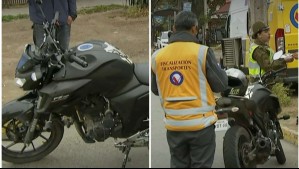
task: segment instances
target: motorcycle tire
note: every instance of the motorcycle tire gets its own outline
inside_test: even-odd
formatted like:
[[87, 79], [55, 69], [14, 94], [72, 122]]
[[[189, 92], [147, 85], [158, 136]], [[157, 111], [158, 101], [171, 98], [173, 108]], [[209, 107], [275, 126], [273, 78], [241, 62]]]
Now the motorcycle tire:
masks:
[[[42, 129], [39, 135], [35, 135], [29, 147], [25, 147], [24, 143], [24, 139], [27, 129], [24, 128], [23, 122], [17, 119], [11, 119], [2, 123], [2, 160], [13, 163], [26, 163], [30, 162], [37, 161], [43, 158], [53, 151], [60, 143], [63, 137], [64, 131], [64, 126], [59, 119], [52, 119], [52, 125], [50, 131], [46, 131]], [[39, 142], [40, 146], [36, 146]], [[11, 127], [15, 130], [11, 130], [10, 126]], [[39, 127], [42, 128], [43, 126]], [[6, 143], [11, 142], [13, 143]]]
[[277, 147], [279, 148], [275, 150], [275, 155], [278, 163], [281, 164], [285, 164], [286, 160], [285, 154], [282, 147], [280, 140], [278, 138], [277, 143]]
[[224, 137], [223, 146], [223, 156], [224, 160], [225, 168], [256, 168], [256, 163], [253, 159], [253, 161], [249, 161], [249, 159], [245, 157], [244, 158], [244, 153], [247, 153], [251, 150], [248, 150], [248, 146], [250, 143], [250, 136], [248, 132], [242, 127], [237, 125], [234, 126], [228, 129]]

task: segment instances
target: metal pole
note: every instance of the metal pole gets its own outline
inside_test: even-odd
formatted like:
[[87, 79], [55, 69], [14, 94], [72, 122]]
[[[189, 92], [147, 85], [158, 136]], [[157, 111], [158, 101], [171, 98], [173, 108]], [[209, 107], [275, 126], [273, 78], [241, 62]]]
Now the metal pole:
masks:
[[[204, 23], [202, 31], [203, 35], [203, 44], [206, 44], [206, 30], [208, 27], [208, 23]], [[204, 2], [204, 16], [207, 16], [207, 7], [208, 9], [207, 4], [207, 0], [204, 0], [203, 4]]]

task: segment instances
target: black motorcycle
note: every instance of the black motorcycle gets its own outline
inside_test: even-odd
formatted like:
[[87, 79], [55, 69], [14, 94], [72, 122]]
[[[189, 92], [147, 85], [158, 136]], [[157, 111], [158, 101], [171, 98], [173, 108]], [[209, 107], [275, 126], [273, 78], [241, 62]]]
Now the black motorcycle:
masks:
[[227, 116], [230, 127], [225, 134], [223, 144], [223, 153], [224, 163], [226, 168], [256, 168], [257, 164], [263, 164], [272, 156], [276, 156], [277, 161], [280, 165], [286, 163], [286, 159], [280, 139], [283, 139], [283, 133], [279, 121], [281, 119], [287, 120], [291, 117], [285, 114], [282, 118], [277, 116], [281, 111], [280, 103], [276, 95], [275, 96], [267, 86], [273, 84], [274, 80], [273, 80], [278, 74], [287, 68], [282, 68], [276, 71], [269, 71], [262, 76], [258, 82], [248, 85], [248, 84], [245, 74], [241, 71], [232, 67], [226, 71], [228, 78], [228, 84], [230, 88], [226, 91], [222, 93], [222, 97], [217, 100], [217, 104], [216, 113], [222, 116]]
[[115, 143], [115, 147], [120, 149], [125, 155], [122, 167], [125, 167], [131, 147], [149, 146], [149, 68], [147, 63], [134, 64], [122, 51], [110, 44], [104, 41], [89, 41], [74, 47], [67, 51], [62, 51], [58, 43], [55, 39], [56, 21], [59, 15], [57, 12], [51, 24], [46, 21], [43, 25], [46, 32], [44, 42], [39, 48], [33, 45], [27, 45], [17, 66], [15, 76], [16, 82], [24, 91], [28, 91], [25, 95], [4, 105], [2, 109], [2, 156], [4, 161], [15, 163], [25, 163], [39, 160], [51, 153], [59, 144], [62, 139], [64, 132], [64, 124], [68, 127], [74, 124], [78, 133], [86, 143], [103, 142], [109, 137], [118, 138], [124, 138], [126, 141]]

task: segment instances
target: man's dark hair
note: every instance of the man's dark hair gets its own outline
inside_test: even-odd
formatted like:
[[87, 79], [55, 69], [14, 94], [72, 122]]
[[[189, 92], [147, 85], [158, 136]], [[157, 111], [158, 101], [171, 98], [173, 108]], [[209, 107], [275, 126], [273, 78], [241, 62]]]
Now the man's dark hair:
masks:
[[178, 13], [175, 18], [175, 22], [174, 24], [176, 31], [184, 31], [189, 30], [193, 27], [191, 26], [198, 26], [198, 22], [197, 17], [193, 12], [187, 11], [182, 11]]

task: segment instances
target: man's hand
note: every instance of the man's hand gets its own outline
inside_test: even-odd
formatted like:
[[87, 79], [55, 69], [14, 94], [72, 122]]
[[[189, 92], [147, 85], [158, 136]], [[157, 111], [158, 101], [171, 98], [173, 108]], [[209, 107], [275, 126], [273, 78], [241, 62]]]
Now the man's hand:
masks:
[[73, 21], [73, 20], [71, 16], [68, 16], [67, 23], [69, 25], [71, 25]]
[[284, 58], [285, 62], [293, 62], [294, 58], [292, 54], [288, 53], [289, 54], [285, 54]]
[[296, 52], [292, 54], [293, 58], [298, 60], [298, 52]]

